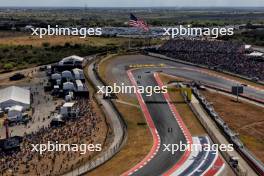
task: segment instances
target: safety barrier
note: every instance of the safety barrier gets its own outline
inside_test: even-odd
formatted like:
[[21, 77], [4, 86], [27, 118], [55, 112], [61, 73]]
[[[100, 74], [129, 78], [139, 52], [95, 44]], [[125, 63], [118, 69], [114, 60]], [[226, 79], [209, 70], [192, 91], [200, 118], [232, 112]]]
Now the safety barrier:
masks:
[[[264, 167], [263, 163], [256, 158], [244, 145], [237, 136], [237, 134], [232, 131], [224, 121], [218, 114], [214, 109], [212, 105], [206, 100], [204, 96], [202, 96], [196, 88], [193, 88], [193, 93], [197, 98], [199, 102], [208, 114], [216, 124], [219, 128], [224, 136], [228, 139], [229, 142], [233, 144], [235, 148], [247, 162], [255, 171], [256, 173], [260, 175], [264, 175]], [[208, 131], [209, 135], [212, 136], [213, 140], [217, 140], [217, 139], [212, 131], [208, 130], [209, 129], [210, 129], [202, 118], [199, 118], [199, 115], [196, 113], [197, 116], [203, 125]], [[236, 172], [240, 175], [244, 175], [247, 173], [243, 173], [243, 169], [239, 167], [237, 167]], [[222, 152], [226, 160], [229, 161], [232, 156], [231, 156], [226, 152]], [[194, 108], [191, 103], [190, 106], [195, 113], [195, 108]]]

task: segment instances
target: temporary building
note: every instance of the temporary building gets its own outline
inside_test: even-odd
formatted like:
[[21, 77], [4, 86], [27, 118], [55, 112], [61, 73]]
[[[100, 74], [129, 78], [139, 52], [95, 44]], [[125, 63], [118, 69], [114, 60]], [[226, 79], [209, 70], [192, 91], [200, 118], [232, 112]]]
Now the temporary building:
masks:
[[60, 115], [57, 115], [52, 119], [50, 124], [52, 128], [53, 127], [60, 127], [64, 125], [65, 125], [65, 121], [62, 119], [62, 115], [58, 114]]
[[51, 79], [53, 80], [57, 80], [61, 79], [61, 74], [57, 73], [55, 73], [51, 75]]
[[84, 75], [83, 70], [76, 68], [74, 70], [73, 68], [73, 73], [76, 80], [84, 80], [85, 79]]
[[63, 90], [76, 90], [74, 88], [74, 84], [71, 82], [66, 82], [64, 83], [63, 84]]
[[9, 109], [8, 114], [8, 120], [12, 121], [16, 121], [21, 119], [22, 118], [23, 108], [22, 106], [16, 105], [17, 106], [13, 106]]
[[77, 91], [83, 91], [84, 89], [83, 82], [82, 84], [81, 80], [76, 80], [76, 83]]
[[245, 49], [247, 50], [251, 49], [252, 46], [250, 45], [245, 45]]
[[65, 71], [63, 71], [62, 74], [62, 78], [71, 79], [73, 79], [73, 76], [71, 72], [67, 70]]
[[23, 109], [28, 109], [30, 106], [30, 90], [15, 86], [11, 86], [0, 90], [0, 105], [2, 109], [6, 109], [5, 108], [14, 106], [18, 105], [23, 107]]
[[74, 98], [74, 93], [70, 91], [65, 97], [65, 101], [68, 102], [72, 101]]
[[56, 82], [57, 85], [61, 85], [61, 81], [62, 83], [61, 79], [57, 79]]
[[73, 102], [68, 102], [64, 103], [64, 104], [61, 108], [60, 110], [60, 114], [65, 115], [69, 113], [71, 113], [71, 112], [73, 109], [73, 107], [75, 103]]
[[0, 117], [1, 119], [4, 115], [4, 112], [0, 107]]
[[54, 89], [59, 89], [59, 85], [54, 85]]

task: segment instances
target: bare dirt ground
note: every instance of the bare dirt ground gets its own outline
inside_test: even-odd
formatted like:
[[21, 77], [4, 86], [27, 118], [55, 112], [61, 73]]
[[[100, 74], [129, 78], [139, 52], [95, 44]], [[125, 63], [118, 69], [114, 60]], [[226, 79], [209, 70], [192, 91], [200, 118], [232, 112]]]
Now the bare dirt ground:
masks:
[[[38, 73], [39, 67], [31, 67], [33, 68], [29, 68], [17, 71], [7, 72], [9, 73], [4, 73], [0, 74], [0, 88], [8, 86], [17, 85], [17, 86], [29, 83]], [[14, 81], [10, 81], [9, 78], [10, 77], [14, 75], [15, 74], [17, 73], [20, 73], [25, 75], [25, 78], [20, 80]]]
[[239, 134], [240, 138], [247, 148], [254, 153], [257, 158], [264, 162], [264, 131], [263, 127], [264, 123], [264, 108], [242, 101], [237, 103], [235, 98], [234, 98], [214, 92], [207, 91], [209, 90], [200, 92], [211, 102], [212, 102], [215, 109], [223, 119], [229, 126], [232, 129]]

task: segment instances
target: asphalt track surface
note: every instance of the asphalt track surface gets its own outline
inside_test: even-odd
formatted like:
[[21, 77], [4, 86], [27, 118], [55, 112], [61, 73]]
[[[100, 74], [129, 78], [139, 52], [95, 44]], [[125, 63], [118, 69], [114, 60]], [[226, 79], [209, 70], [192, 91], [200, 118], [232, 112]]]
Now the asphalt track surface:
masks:
[[[154, 72], [157, 71], [161, 71], [168, 74], [181, 77], [192, 80], [199, 81], [203, 83], [209, 84], [223, 89], [231, 90], [231, 87], [237, 85], [237, 82], [219, 77], [207, 74], [200, 72], [200, 68], [194, 66], [188, 65], [166, 60], [163, 60], [158, 58], [142, 55], [130, 55], [126, 56], [119, 56], [118, 59], [111, 61], [112, 68], [109, 70], [113, 76], [114, 74], [117, 83], [126, 82], [124, 83], [130, 84], [128, 79], [124, 80], [124, 76], [126, 73], [125, 67], [129, 65], [142, 64], [151, 64], [158, 65], [162, 63], [166, 65], [164, 68], [144, 68], [144, 71], [150, 71]], [[244, 87], [244, 94], [262, 100], [264, 103], [264, 90], [257, 89], [247, 86], [249, 87]]]
[[[150, 115], [157, 131], [160, 137], [160, 147], [157, 152], [154, 156], [144, 167], [137, 169], [132, 172], [132, 175], [139, 176], [146, 176], [153, 175], [153, 176], [166, 174], [169, 170], [177, 165], [181, 166], [180, 162], [185, 163], [181, 161], [183, 156], [186, 151], [181, 151], [179, 150], [172, 154], [171, 151], [164, 150], [163, 145], [174, 144], [179, 144], [181, 141], [183, 144], [187, 144], [187, 136], [183, 134], [183, 129], [181, 129], [166, 100], [163, 93], [155, 93], [150, 96], [145, 94], [141, 94]], [[186, 168], [186, 169], [182, 171], [181, 176], [190, 175], [200, 175], [213, 165], [214, 159], [219, 156], [213, 151], [206, 152], [202, 151], [193, 159], [193, 163]], [[137, 84], [144, 87], [149, 86], [153, 87], [158, 85], [153, 73], [147, 73], [142, 69], [132, 71], [132, 74]], [[206, 137], [199, 138], [201, 144], [212, 144]]]
[[[162, 144], [174, 144], [180, 141], [186, 144], [186, 140], [178, 124], [169, 108], [167, 103], [146, 103], [149, 112], [160, 137], [161, 148], [153, 159], [144, 167], [132, 175], [148, 176], [146, 175], [161, 175], [165, 171], [170, 169], [179, 159], [183, 152], [178, 152], [173, 155], [168, 151], [162, 151]], [[153, 74], [146, 74], [141, 70], [137, 70], [133, 72], [133, 74], [139, 84], [137, 85], [146, 86], [158, 86], [154, 77]], [[152, 94], [152, 96], [147, 96], [143, 93], [142, 96], [145, 102], [166, 102], [165, 97], [161, 94]], [[168, 128], [173, 128], [173, 132], [168, 132]], [[137, 79], [139, 75], [145, 75], [140, 78], [142, 79]]]
[[[161, 147], [155, 157], [144, 167], [133, 174], [134, 175], [160, 175], [171, 168], [180, 158], [184, 152], [179, 151], [173, 155], [168, 151], [162, 151], [162, 144], [177, 144], [181, 141], [186, 144], [186, 139], [181, 130], [168, 105], [163, 95], [160, 93], [158, 94], [152, 94], [152, 96], [147, 96], [143, 93], [142, 96], [145, 102], [153, 102], [151, 103], [146, 103], [149, 112], [160, 137], [161, 141]], [[145, 73], [141, 70], [137, 70], [133, 72], [134, 77], [139, 85], [144, 86], [158, 86], [152, 72], [149, 74]], [[172, 132], [167, 131], [170, 128], [172, 128]], [[142, 78], [138, 79], [138, 77], [140, 74]], [[154, 103], [156, 102], [165, 102], [163, 103]]]
[[[141, 55], [130, 55], [128, 56], [120, 56], [116, 59], [113, 60], [107, 68], [106, 72], [110, 72], [117, 84], [125, 83], [125, 85], [131, 85], [130, 80], [126, 77], [126, 72], [129, 65], [140, 64], [153, 64], [158, 65], [162, 63], [166, 65], [165, 67], [155, 68], [145, 68], [137, 69], [132, 72], [135, 79], [138, 85], [147, 86], [156, 86], [157, 84], [153, 74], [154, 72], [159, 71], [192, 80], [198, 81], [225, 89], [231, 89], [231, 86], [237, 85], [237, 83], [229, 80], [200, 72], [199, 68], [192, 66], [159, 59], [157, 58]], [[151, 116], [160, 137], [161, 146], [156, 155], [143, 167], [132, 173], [132, 175], [146, 176], [153, 175], [153, 176], [162, 175], [175, 165], [180, 159], [184, 152], [178, 152], [173, 155], [169, 152], [163, 150], [162, 144], [178, 144], [179, 141], [186, 142], [186, 138], [184, 136], [167, 103], [161, 103], [166, 101], [162, 94], [154, 94], [151, 96], [147, 96], [143, 94], [142, 97], [146, 103], [147, 108]], [[247, 94], [258, 99], [264, 100], [264, 92], [247, 86], [244, 91]], [[197, 164], [193, 163], [183, 175], [196, 170]], [[203, 166], [202, 170], [207, 168], [212, 163], [212, 159], [208, 159]], [[199, 168], [199, 173], [195, 172], [191, 175], [200, 175], [201, 170]], [[196, 160], [199, 161], [204, 156], [201, 154]], [[168, 132], [168, 128], [172, 128], [172, 132]], [[213, 152], [209, 155], [213, 156]]]
[[[201, 173], [203, 173], [207, 170], [211, 163], [213, 163], [214, 160], [216, 156], [216, 152], [212, 150], [208, 151], [206, 151], [202, 150], [197, 156], [198, 157], [193, 158], [194, 161], [193, 162], [188, 168], [179, 174], [179, 176], [196, 175], [201, 175]], [[204, 145], [205, 144], [212, 144], [207, 137], [200, 137], [199, 136], [200, 144]], [[198, 169], [194, 170], [195, 168], [199, 168]], [[193, 169], [188, 169], [191, 168]]]

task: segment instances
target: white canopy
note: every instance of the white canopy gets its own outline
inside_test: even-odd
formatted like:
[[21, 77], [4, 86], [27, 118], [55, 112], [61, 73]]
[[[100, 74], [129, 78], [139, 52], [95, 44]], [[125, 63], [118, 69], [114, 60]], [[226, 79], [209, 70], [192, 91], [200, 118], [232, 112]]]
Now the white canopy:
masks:
[[66, 62], [74, 62], [72, 63], [79, 62], [83, 62], [84, 58], [80, 57], [76, 55], [73, 55], [62, 59], [59, 63], [61, 65], [62, 65]]
[[66, 102], [68, 103], [64, 103], [63, 107], [73, 107], [75, 103], [73, 102]]
[[10, 86], [12, 87], [8, 87], [4, 89], [1, 89], [0, 92], [0, 104], [4, 103], [8, 101], [12, 100], [16, 102], [28, 105], [30, 105], [30, 91], [27, 89], [25, 89], [20, 87], [14, 86]]
[[255, 51], [251, 53], [250, 52], [249, 56], [260, 57], [264, 55], [264, 54], [260, 52]]
[[245, 49], [250, 49], [251, 47], [251, 45], [245, 45]]

